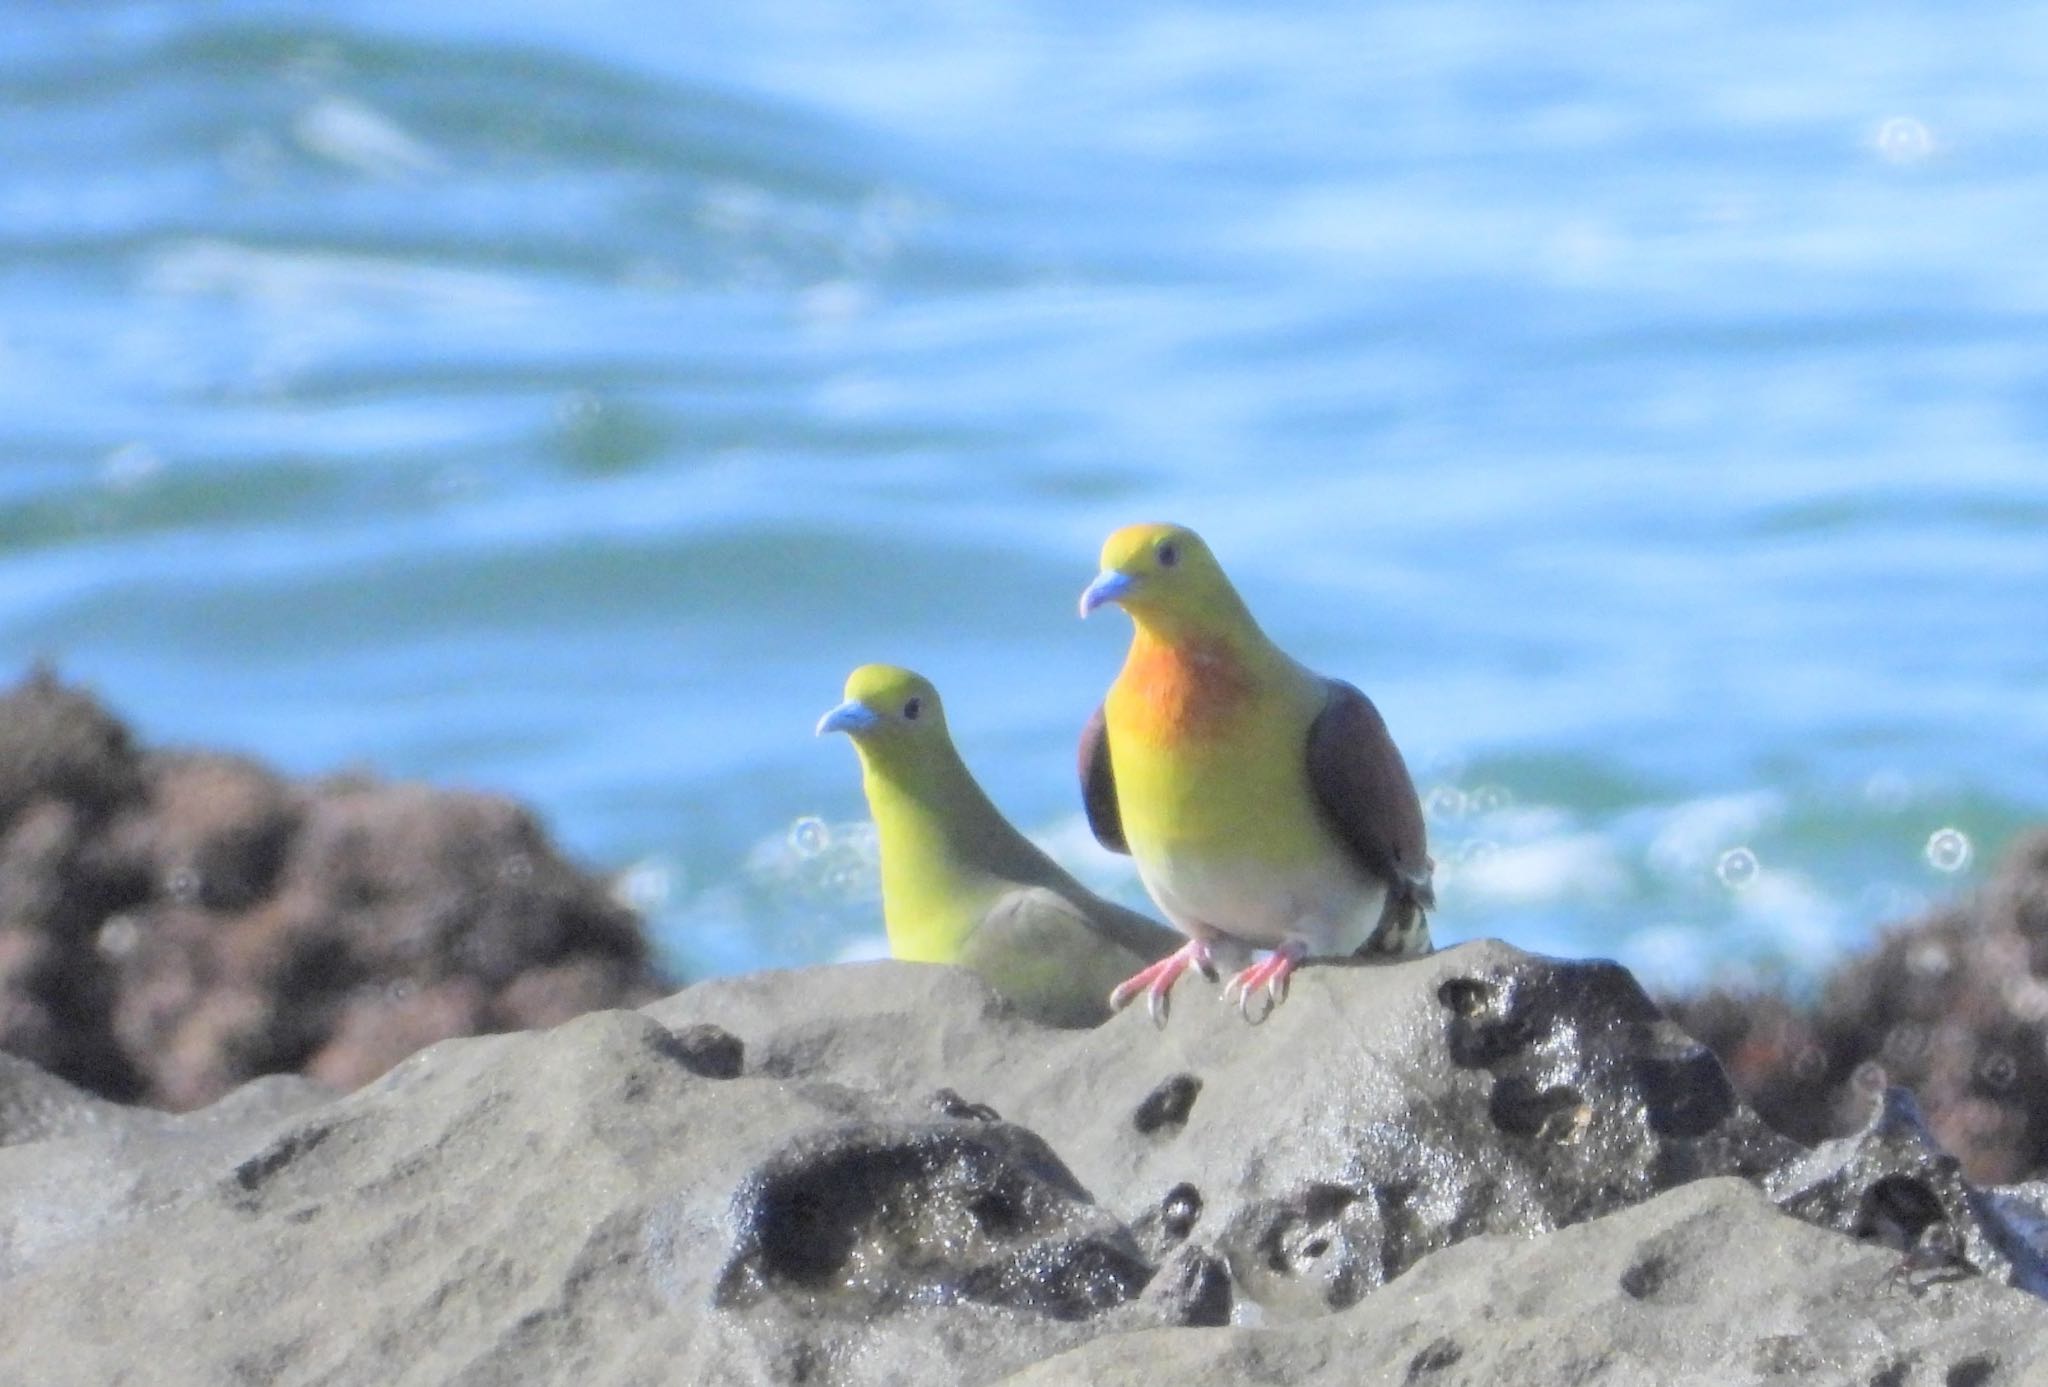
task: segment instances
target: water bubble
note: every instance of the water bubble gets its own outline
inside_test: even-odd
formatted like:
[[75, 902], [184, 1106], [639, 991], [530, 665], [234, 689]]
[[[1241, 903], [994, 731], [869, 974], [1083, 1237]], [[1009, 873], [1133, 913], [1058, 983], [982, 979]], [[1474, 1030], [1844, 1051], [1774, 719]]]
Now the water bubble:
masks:
[[170, 872], [165, 882], [165, 890], [173, 901], [182, 905], [192, 905], [198, 902], [202, 894], [203, 882], [199, 872], [189, 867], [179, 867]]
[[1746, 847], [1737, 847], [1728, 850], [1721, 855], [1716, 865], [1716, 873], [1722, 884], [1732, 890], [1743, 890], [1753, 885], [1760, 875], [1760, 865], [1753, 851]]
[[1465, 814], [1467, 807], [1466, 795], [1454, 785], [1439, 785], [1431, 790], [1425, 800], [1425, 810], [1430, 819], [1441, 822], [1457, 820]]
[[515, 852], [508, 856], [498, 864], [498, 874], [501, 880], [515, 884], [525, 883], [534, 876], [535, 866], [530, 856], [522, 852]]
[[1868, 1098], [1875, 1099], [1889, 1086], [1889, 1076], [1884, 1066], [1875, 1060], [1865, 1060], [1857, 1065], [1851, 1075], [1851, 1085], [1856, 1092]]
[[117, 914], [108, 918], [99, 929], [95, 941], [100, 954], [111, 960], [117, 960], [131, 954], [140, 942], [140, 927], [133, 917], [126, 914]]
[[1492, 841], [1483, 839], [1475, 839], [1463, 844], [1458, 851], [1458, 859], [1461, 866], [1477, 866], [1498, 855], [1500, 849], [1498, 844]]
[[1972, 860], [1974, 850], [1970, 839], [1961, 831], [1952, 827], [1945, 827], [1932, 834], [1925, 848], [1926, 859], [1936, 870], [1946, 873], [1954, 873], [1965, 869]]
[[1512, 797], [1506, 789], [1497, 785], [1486, 785], [1474, 789], [1469, 796], [1469, 805], [1472, 813], [1483, 814], [1496, 812], [1507, 806]]
[[1895, 165], [1907, 165], [1922, 162], [1934, 152], [1935, 142], [1931, 131], [1925, 123], [1911, 116], [1894, 116], [1882, 122], [1873, 141], [1882, 158]]
[[1998, 1092], [2011, 1086], [2017, 1075], [2017, 1065], [2012, 1056], [2002, 1052], [1993, 1052], [1983, 1057], [1978, 1066], [1978, 1074], [1987, 1086]]
[[2002, 989], [2006, 1007], [2016, 1020], [2029, 1025], [2037, 1025], [2048, 1020], [2048, 986], [2029, 974], [2010, 979]]
[[789, 829], [788, 842], [791, 850], [802, 858], [812, 858], [825, 851], [831, 844], [831, 831], [822, 819], [815, 816], [805, 816], [796, 820]]

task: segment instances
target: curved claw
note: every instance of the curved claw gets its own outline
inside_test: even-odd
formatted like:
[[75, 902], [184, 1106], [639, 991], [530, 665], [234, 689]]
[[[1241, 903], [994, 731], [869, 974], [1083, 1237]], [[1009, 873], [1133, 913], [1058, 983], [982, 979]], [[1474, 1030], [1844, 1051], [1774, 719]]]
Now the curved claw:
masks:
[[1292, 974], [1306, 954], [1306, 946], [1295, 941], [1288, 941], [1269, 956], [1234, 975], [1222, 994], [1226, 1004], [1235, 1002], [1247, 1024], [1259, 1024], [1269, 1017], [1274, 1009], [1287, 998]]
[[1107, 1000], [1111, 1011], [1121, 1010], [1142, 993], [1146, 996], [1148, 1013], [1155, 1026], [1164, 1027], [1170, 1012], [1170, 992], [1175, 982], [1192, 966], [1214, 977], [1214, 967], [1207, 944], [1192, 940], [1179, 950], [1151, 964], [1113, 989]]
[[[1239, 995], [1239, 1014], [1248, 1025], [1259, 1025], [1269, 1018], [1277, 1003], [1269, 985], [1263, 989], [1247, 989]], [[1255, 1015], [1252, 1009], [1253, 1000], [1256, 996], [1261, 1003]]]
[[1156, 1028], [1163, 1029], [1167, 1023], [1171, 1006], [1171, 995], [1168, 989], [1155, 987], [1147, 992], [1147, 1009], [1149, 1017]]

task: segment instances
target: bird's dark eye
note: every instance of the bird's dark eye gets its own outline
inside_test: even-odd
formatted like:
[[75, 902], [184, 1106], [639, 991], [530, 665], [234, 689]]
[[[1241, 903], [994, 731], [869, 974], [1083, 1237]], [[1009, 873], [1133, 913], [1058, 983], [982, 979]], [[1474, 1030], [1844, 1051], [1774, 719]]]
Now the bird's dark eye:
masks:
[[920, 697], [912, 697], [903, 705], [902, 714], [906, 720], [916, 720], [920, 714], [922, 705]]
[[1175, 566], [1178, 560], [1178, 549], [1175, 543], [1169, 541], [1159, 545], [1156, 553], [1157, 561], [1160, 567], [1167, 568]]

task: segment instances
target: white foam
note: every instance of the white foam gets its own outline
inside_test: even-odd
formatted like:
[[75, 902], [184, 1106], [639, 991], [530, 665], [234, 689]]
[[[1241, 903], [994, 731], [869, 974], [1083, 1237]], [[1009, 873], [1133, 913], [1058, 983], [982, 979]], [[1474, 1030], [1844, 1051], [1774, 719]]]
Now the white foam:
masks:
[[1757, 791], [1704, 798], [1683, 802], [1667, 811], [1646, 852], [1647, 863], [1655, 870], [1670, 877], [1692, 876], [1709, 869], [1729, 849], [1747, 844], [1756, 834], [1783, 813], [1783, 799], [1776, 791]]
[[301, 112], [291, 127], [293, 136], [304, 149], [329, 161], [380, 178], [412, 177], [438, 173], [445, 169], [445, 161], [434, 149], [390, 117], [353, 98], [327, 94]]
[[1440, 862], [1439, 874], [1448, 895], [1490, 906], [1527, 906], [1567, 901], [1609, 900], [1627, 890], [1628, 873], [1614, 848], [1602, 834], [1576, 832], [1496, 847], [1493, 851], [1458, 861]]

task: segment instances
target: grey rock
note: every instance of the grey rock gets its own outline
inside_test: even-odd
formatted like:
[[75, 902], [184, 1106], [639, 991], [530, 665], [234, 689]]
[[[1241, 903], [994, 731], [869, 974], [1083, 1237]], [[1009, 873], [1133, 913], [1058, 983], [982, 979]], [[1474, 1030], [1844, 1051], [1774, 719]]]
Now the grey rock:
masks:
[[1105, 1336], [1003, 1380], [1006, 1387], [1101, 1383], [1214, 1387], [1265, 1382], [1307, 1387], [1400, 1384], [1458, 1387], [1567, 1383], [1580, 1387], [1679, 1387], [1801, 1382], [1896, 1387], [2015, 1386], [2048, 1378], [2048, 1314], [2034, 1299], [1975, 1277], [1912, 1290], [1891, 1275], [1898, 1256], [1786, 1217], [1747, 1181], [1711, 1178], [1541, 1239], [1481, 1236], [1424, 1259], [1402, 1279], [1349, 1310], [1310, 1321]]
[[301, 1088], [246, 1089], [185, 1117], [140, 1119], [16, 1075], [19, 1138], [0, 1149], [0, 1380], [46, 1383], [917, 1383], [1257, 1381], [1602, 1382], [1786, 1380], [1854, 1363], [1867, 1381], [2022, 1381], [2048, 1310], [1986, 1278], [1905, 1267], [1903, 1254], [1785, 1217], [1748, 1184], [1812, 1159], [1736, 1103], [1715, 1060], [1657, 1014], [1625, 971], [1475, 944], [1396, 964], [1315, 966], [1262, 1027], [1188, 989], [1163, 1032], [1132, 1011], [1093, 1031], [1049, 1031], [1021, 1017], [964, 970], [884, 963], [714, 980], [637, 1011], [594, 1012], [551, 1031], [444, 1041], [342, 1098]]

